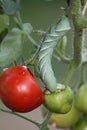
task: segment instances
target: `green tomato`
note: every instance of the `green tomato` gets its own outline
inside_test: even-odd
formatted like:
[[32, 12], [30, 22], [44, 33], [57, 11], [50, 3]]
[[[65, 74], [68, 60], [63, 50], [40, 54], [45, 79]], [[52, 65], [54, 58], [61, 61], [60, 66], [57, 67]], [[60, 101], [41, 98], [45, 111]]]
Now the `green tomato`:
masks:
[[72, 107], [70, 111], [68, 113], [64, 114], [59, 114], [53, 113], [50, 119], [49, 123], [51, 124], [55, 124], [56, 127], [64, 128], [68, 128], [72, 126], [78, 121], [80, 117], [80, 113], [74, 106], [73, 104]]
[[69, 112], [72, 106], [73, 96], [72, 89], [71, 91], [70, 87], [66, 87], [65, 89], [55, 92], [46, 94], [45, 92], [44, 98], [45, 96], [44, 103], [45, 107], [50, 111], [52, 112], [61, 114]]
[[72, 130], [87, 130], [87, 117], [85, 118], [81, 118], [78, 122], [74, 127]]
[[77, 91], [75, 95], [75, 105], [79, 111], [80, 111], [87, 114], [87, 84], [83, 85], [77, 90]]

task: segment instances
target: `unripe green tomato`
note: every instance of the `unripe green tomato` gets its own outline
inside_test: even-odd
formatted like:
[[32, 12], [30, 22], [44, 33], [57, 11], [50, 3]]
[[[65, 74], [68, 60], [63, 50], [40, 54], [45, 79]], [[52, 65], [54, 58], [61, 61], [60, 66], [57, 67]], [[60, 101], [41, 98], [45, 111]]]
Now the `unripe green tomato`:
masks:
[[72, 130], [87, 130], [87, 117], [85, 118], [81, 118], [77, 123]]
[[73, 104], [72, 107], [70, 111], [68, 113], [64, 114], [59, 114], [53, 113], [50, 119], [49, 123], [51, 124], [55, 124], [56, 127], [64, 128], [68, 128], [74, 125], [75, 125], [75, 123], [79, 120], [80, 116], [80, 113], [74, 106]]
[[55, 92], [48, 94], [50, 93], [46, 94], [46, 92], [44, 96], [45, 100], [44, 98], [44, 104], [47, 109], [52, 112], [61, 114], [69, 112], [72, 106], [73, 96], [72, 89], [71, 91], [70, 87], [66, 87], [66, 88], [57, 92]]
[[78, 110], [82, 112], [87, 114], [87, 84], [83, 85], [77, 90], [77, 91], [75, 95], [75, 100], [74, 98], [75, 102], [75, 105]]

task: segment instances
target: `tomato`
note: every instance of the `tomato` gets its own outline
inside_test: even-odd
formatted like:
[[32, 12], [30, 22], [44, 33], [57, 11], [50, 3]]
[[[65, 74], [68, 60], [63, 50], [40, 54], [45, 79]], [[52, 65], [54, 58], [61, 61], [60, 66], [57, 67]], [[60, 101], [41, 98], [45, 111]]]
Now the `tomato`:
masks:
[[50, 125], [55, 124], [55, 126], [59, 128], [59, 127], [62, 128], [68, 128], [72, 126], [78, 121], [80, 117], [80, 113], [74, 106], [73, 104], [72, 107], [70, 111], [68, 113], [64, 114], [59, 114], [53, 113], [51, 117], [49, 123], [52, 124]]
[[70, 111], [71, 107], [72, 107], [73, 95], [72, 91], [71, 91], [70, 87], [66, 87], [66, 88], [57, 92], [50, 93], [46, 94], [45, 92], [44, 99], [44, 104], [46, 108], [52, 112], [57, 113], [63, 114], [64, 113], [68, 113], [66, 112]]
[[0, 78], [0, 96], [3, 103], [9, 108], [14, 111], [19, 112], [28, 112], [36, 108], [42, 104], [44, 100], [44, 95], [41, 89], [37, 83], [34, 77], [30, 71], [30, 70], [26, 69], [28, 68], [24, 66], [14, 66], [8, 69], [3, 72]]
[[72, 130], [87, 130], [87, 117], [85, 118], [81, 118], [77, 123]]
[[87, 84], [83, 85], [77, 90], [77, 91], [75, 95], [75, 105], [77, 108], [79, 110], [84, 113], [87, 113], [87, 104], [86, 106], [87, 102]]

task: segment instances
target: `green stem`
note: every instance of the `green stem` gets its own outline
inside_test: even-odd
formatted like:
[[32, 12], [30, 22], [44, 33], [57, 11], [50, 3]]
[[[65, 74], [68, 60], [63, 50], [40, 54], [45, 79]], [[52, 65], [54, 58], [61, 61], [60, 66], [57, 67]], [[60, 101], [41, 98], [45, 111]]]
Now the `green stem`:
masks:
[[46, 117], [46, 118], [41, 125], [40, 130], [45, 130], [46, 129], [50, 118], [52, 113], [49, 111]]
[[27, 65], [31, 65], [29, 64], [34, 65], [36, 63], [36, 59], [37, 59], [40, 47], [39, 46], [31, 59], [25, 61], [24, 64]]
[[79, 75], [79, 79], [78, 84], [76, 87], [74, 86], [71, 88], [76, 92], [77, 91], [79, 87], [85, 83], [84, 79], [85, 81], [85, 68], [87, 64], [86, 62], [82, 64], [79, 69], [80, 69]]
[[[16, 14], [16, 18], [15, 16], [14, 19], [21, 30], [23, 30], [23, 24], [19, 10]], [[38, 46], [38, 45], [34, 39], [28, 34], [26, 34], [29, 40], [36, 46]], [[20, 4], [20, 0], [17, 0], [17, 3]]]
[[15, 115], [30, 122], [34, 124], [38, 127], [40, 128], [40, 123], [37, 122], [28, 118], [17, 113], [12, 111], [2, 109], [1, 107], [0, 110], [0, 111], [4, 112]]
[[68, 85], [70, 80], [72, 76], [75, 71], [76, 67], [73, 62], [70, 66], [70, 67], [67, 74], [65, 79], [64, 82], [65, 86], [67, 86]]
[[[16, 14], [16, 19], [17, 17], [19, 27], [22, 29], [23, 29], [23, 23], [21, 17], [20, 12], [19, 10]], [[20, 0], [16, 0], [17, 4], [20, 4]]]
[[[57, 55], [54, 55], [54, 56], [56, 59], [59, 59], [60, 58], [61, 61], [63, 61], [64, 63], [70, 63], [72, 60], [71, 58], [69, 58], [62, 54], [58, 49], [56, 49]], [[57, 56], [58, 55], [58, 56]]]
[[73, 20], [75, 26], [81, 29], [86, 28], [87, 28], [87, 20], [83, 17], [82, 13], [82, 9], [81, 0], [71, 0], [71, 4], [70, 9], [68, 12], [68, 14]]
[[37, 47], [38, 45], [36, 42], [30, 35], [26, 34], [29, 40]]
[[48, 112], [48, 113], [45, 120], [41, 123], [39, 123], [33, 120], [22, 115], [12, 111], [7, 110], [0, 108], [0, 111], [14, 115], [19, 117], [23, 119], [32, 123], [37, 126], [40, 130], [45, 130], [46, 127], [47, 129], [47, 125], [49, 121], [51, 114], [51, 112]]
[[82, 9], [81, 0], [71, 0], [70, 8], [69, 9], [71, 10], [68, 11], [68, 15], [70, 18], [70, 20], [71, 18], [73, 23], [74, 29], [74, 40], [73, 44], [74, 48], [74, 62], [78, 68], [78, 65], [80, 65], [82, 60], [81, 57], [82, 59], [82, 53], [81, 55], [82, 51], [82, 32], [84, 27], [87, 27], [87, 20], [85, 20], [82, 14]]
[[78, 31], [80, 30], [75, 30], [75, 36], [73, 45], [74, 47], [74, 61], [77, 66], [80, 64], [81, 64], [82, 58], [82, 30]]
[[79, 84], [80, 87], [83, 83], [84, 85], [85, 79], [85, 69], [87, 65], [87, 63], [83, 63], [81, 66], [80, 71], [80, 84], [79, 82], [80, 86]]

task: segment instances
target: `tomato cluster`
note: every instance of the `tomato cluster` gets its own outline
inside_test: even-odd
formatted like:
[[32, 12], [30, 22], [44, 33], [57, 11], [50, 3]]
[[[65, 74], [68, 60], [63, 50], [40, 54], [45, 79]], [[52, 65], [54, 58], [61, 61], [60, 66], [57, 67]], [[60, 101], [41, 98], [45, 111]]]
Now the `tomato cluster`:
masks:
[[6, 106], [13, 111], [24, 113], [25, 112], [29, 112], [35, 109], [42, 104], [45, 106], [45, 112], [47, 115], [47, 110], [51, 111], [52, 113], [49, 123], [51, 126], [54, 122], [56, 125], [56, 127], [65, 128], [69, 128], [69, 127], [73, 130], [83, 130], [87, 129], [87, 118], [84, 118], [83, 114], [87, 114], [87, 84], [83, 85], [79, 88], [75, 94], [74, 95], [70, 87], [66, 86], [64, 89], [58, 90], [54, 92], [50, 92], [47, 90], [46, 90], [43, 92], [42, 90], [35, 79], [35, 78], [29, 69], [25, 66], [14, 66], [12, 67], [7, 69], [3, 71], [3, 72], [0, 76], [0, 98], [1, 100], [5, 105]]
[[[87, 84], [83, 84], [85, 85], [80, 86], [74, 94], [74, 96], [72, 106], [70, 110], [66, 113], [64, 114], [60, 112], [59, 113], [55, 113], [53, 112], [49, 121], [49, 124], [54, 126], [54, 125], [59, 128], [70, 128], [70, 130], [86, 130], [87, 128]], [[53, 102], [55, 98], [56, 97], [52, 95], [54, 95], [53, 93], [49, 95], [47, 95], [45, 95], [45, 107], [50, 101], [50, 105], [49, 106], [52, 112], [52, 110], [53, 106], [54, 108], [53, 104], [54, 104]], [[62, 96], [61, 94], [60, 92], [58, 96], [57, 94], [57, 96], [60, 100], [59, 104], [63, 104], [64, 99], [66, 98], [63, 98], [63, 102], [61, 99], [61, 97], [65, 95], [63, 94]], [[42, 112], [44, 117], [47, 113], [47, 109], [44, 107], [42, 107]], [[52, 96], [52, 102], [50, 99], [50, 96]], [[67, 94], [65, 90], [67, 89], [64, 90], [65, 94], [66, 96]], [[59, 102], [57, 100], [56, 105], [58, 105], [57, 103]], [[57, 110], [59, 109], [58, 107], [60, 106], [57, 106]], [[49, 97], [49, 98], [48, 100], [47, 96]], [[64, 104], [62, 107], [63, 109]], [[61, 96], [59, 96], [60, 94]], [[61, 101], [62, 103], [60, 103]], [[61, 108], [60, 110], [62, 110]], [[48, 109], [48, 106], [47, 107]]]
[[42, 104], [43, 104], [51, 111], [57, 113], [67, 113], [71, 109], [73, 98], [73, 94], [70, 88], [68, 87], [60, 91], [58, 91], [48, 94], [45, 93], [45, 91], [43, 92], [38, 84], [35, 79], [30, 70], [25, 66], [14, 66], [12, 67], [7, 69], [1, 74], [0, 79], [0, 97], [3, 103], [10, 109], [17, 112], [28, 112], [36, 108]]

